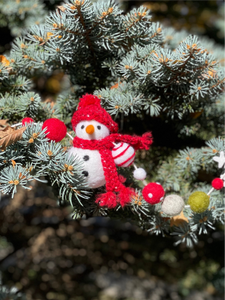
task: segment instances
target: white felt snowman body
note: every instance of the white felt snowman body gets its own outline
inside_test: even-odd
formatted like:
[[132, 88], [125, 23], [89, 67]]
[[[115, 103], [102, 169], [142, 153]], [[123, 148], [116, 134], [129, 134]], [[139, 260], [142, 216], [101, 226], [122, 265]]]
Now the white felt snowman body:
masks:
[[[83, 169], [84, 169], [83, 173], [87, 180], [87, 184], [89, 188], [97, 188], [102, 186], [105, 184], [105, 180], [103, 168], [100, 154], [98, 150], [93, 150], [71, 147], [68, 152], [71, 155], [78, 157], [83, 163]], [[94, 120], [89, 121], [83, 121], [79, 122], [75, 128], [75, 132], [77, 136], [82, 139], [89, 140], [99, 140], [107, 137], [110, 133], [109, 129], [104, 125]]]
[[[87, 182], [88, 188], [96, 188], [100, 187], [104, 185], [106, 181], [105, 180], [104, 172], [101, 160], [101, 156], [98, 150], [93, 150], [71, 147], [68, 151], [69, 154], [78, 157], [83, 163], [83, 169], [84, 169], [83, 173], [86, 178]], [[109, 129], [104, 125], [97, 121], [93, 120], [89, 121], [81, 121], [76, 125], [75, 130], [76, 136], [82, 139], [87, 140], [99, 140], [103, 139], [109, 135], [110, 133]], [[124, 161], [125, 161], [132, 156], [132, 161], [134, 158], [134, 148], [126, 144], [125, 150], [124, 147], [120, 147], [121, 151], [124, 151], [122, 156]], [[112, 148], [112, 156], [118, 156], [119, 154], [118, 150], [114, 151]], [[115, 145], [115, 150], [118, 149], [118, 145]], [[118, 158], [114, 160], [117, 165]], [[121, 155], [119, 161], [121, 164]], [[131, 163], [131, 160], [129, 160], [129, 164]], [[127, 166], [127, 164], [120, 166]]]
[[73, 155], [79, 158], [83, 163], [83, 170], [84, 168], [83, 175], [86, 177], [88, 186], [90, 188], [97, 188], [102, 186], [105, 184], [105, 180], [104, 173], [101, 161], [101, 157], [98, 150], [81, 149], [81, 148], [72, 147], [68, 152]]

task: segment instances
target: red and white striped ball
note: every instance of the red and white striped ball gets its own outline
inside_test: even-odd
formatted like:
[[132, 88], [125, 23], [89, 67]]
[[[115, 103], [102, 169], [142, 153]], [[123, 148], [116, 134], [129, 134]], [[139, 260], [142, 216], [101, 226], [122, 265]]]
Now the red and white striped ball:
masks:
[[122, 167], [126, 167], [130, 166], [133, 162], [135, 158], [135, 151], [133, 147], [126, 143], [118, 143], [112, 150], [112, 154], [114, 161], [116, 165]]

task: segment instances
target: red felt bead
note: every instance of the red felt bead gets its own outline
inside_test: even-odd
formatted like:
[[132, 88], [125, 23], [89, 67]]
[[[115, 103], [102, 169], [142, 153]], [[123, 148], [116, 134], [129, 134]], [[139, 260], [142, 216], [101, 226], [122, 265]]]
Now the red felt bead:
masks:
[[143, 197], [145, 200], [147, 202], [151, 204], [156, 204], [163, 200], [163, 198], [165, 194], [165, 192], [162, 186], [158, 183], [153, 182], [148, 184], [144, 187], [144, 188], [142, 192]]
[[27, 117], [22, 120], [22, 124], [24, 127], [26, 123], [29, 124], [35, 121], [31, 118]]
[[62, 140], [66, 135], [67, 131], [66, 125], [61, 120], [54, 118], [50, 118], [43, 123], [42, 130], [45, 128], [47, 128], [46, 133], [47, 138], [56, 142], [58, 142]]
[[223, 188], [224, 184], [223, 180], [219, 178], [215, 178], [212, 182], [212, 186], [214, 189], [219, 190]]

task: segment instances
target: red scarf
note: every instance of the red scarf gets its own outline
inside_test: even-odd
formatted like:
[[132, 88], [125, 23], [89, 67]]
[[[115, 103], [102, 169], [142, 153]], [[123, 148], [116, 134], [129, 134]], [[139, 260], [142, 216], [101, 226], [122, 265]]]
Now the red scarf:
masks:
[[98, 150], [100, 154], [106, 182], [106, 193], [100, 194], [97, 198], [96, 203], [99, 203], [100, 206], [107, 206], [108, 208], [112, 208], [116, 207], [119, 202], [123, 206], [131, 201], [131, 196], [135, 193], [132, 189], [124, 186], [119, 179], [119, 178], [112, 154], [111, 150], [116, 146], [112, 143], [123, 142], [130, 144], [135, 150], [140, 149], [144, 149], [148, 150], [152, 142], [152, 137], [151, 133], [145, 133], [142, 137], [126, 135], [119, 134], [115, 133], [108, 136], [100, 140], [86, 140], [76, 137], [73, 140], [73, 146], [77, 148], [87, 149], [92, 150]]

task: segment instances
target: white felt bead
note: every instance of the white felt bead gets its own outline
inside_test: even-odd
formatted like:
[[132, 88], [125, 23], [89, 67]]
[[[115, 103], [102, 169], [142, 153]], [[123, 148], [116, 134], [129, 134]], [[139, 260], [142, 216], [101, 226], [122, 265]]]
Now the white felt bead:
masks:
[[112, 154], [114, 161], [117, 166], [124, 167], [130, 166], [133, 162], [135, 158], [135, 151], [133, 147], [126, 143], [118, 143], [112, 150]]
[[138, 168], [133, 171], [133, 175], [136, 180], [143, 180], [145, 179], [147, 174], [146, 175], [146, 171], [142, 168]]
[[183, 209], [185, 204], [183, 199], [180, 196], [173, 194], [166, 196], [163, 201], [162, 206], [162, 212], [170, 216], [175, 216], [180, 214]]

